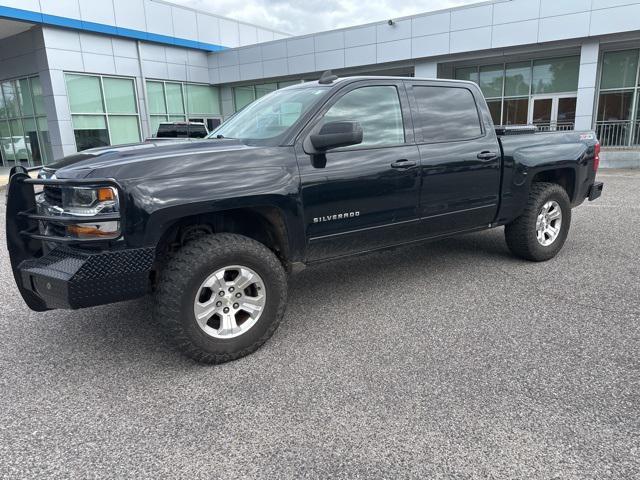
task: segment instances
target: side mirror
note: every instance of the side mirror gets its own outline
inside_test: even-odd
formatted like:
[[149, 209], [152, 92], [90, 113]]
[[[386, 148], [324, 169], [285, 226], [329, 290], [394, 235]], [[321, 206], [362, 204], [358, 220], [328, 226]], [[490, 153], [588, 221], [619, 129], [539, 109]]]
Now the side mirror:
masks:
[[311, 145], [319, 152], [324, 152], [331, 149], [360, 144], [363, 140], [363, 130], [359, 123], [355, 121], [336, 121], [326, 123], [322, 126], [319, 132], [310, 136]]

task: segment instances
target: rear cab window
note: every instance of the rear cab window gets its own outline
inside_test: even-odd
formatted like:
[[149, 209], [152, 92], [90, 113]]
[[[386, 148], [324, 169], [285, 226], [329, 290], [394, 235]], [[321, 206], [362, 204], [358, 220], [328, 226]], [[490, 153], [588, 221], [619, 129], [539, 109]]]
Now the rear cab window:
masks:
[[417, 138], [422, 143], [436, 143], [461, 141], [474, 139], [483, 136], [483, 131], [479, 111], [473, 94], [470, 89], [463, 86], [444, 86], [412, 84], [412, 90], [416, 105], [414, 112], [414, 122]]

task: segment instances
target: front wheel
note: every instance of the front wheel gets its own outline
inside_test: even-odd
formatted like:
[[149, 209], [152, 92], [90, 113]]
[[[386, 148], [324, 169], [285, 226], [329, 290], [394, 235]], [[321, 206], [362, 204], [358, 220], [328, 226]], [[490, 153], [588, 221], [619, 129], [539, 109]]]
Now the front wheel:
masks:
[[219, 234], [202, 237], [186, 245], [170, 259], [161, 275], [155, 297], [155, 308], [154, 315], [157, 321], [164, 326], [170, 338], [182, 353], [200, 362], [215, 364], [238, 359], [255, 351], [274, 334], [284, 313], [287, 293], [287, 279], [283, 266], [274, 253], [257, 241], [236, 234]]
[[508, 247], [514, 255], [532, 261], [545, 261], [555, 257], [562, 248], [567, 238], [571, 222], [571, 207], [570, 200], [564, 188], [557, 184], [540, 182], [532, 185], [527, 206], [521, 216], [505, 226], [505, 236]]

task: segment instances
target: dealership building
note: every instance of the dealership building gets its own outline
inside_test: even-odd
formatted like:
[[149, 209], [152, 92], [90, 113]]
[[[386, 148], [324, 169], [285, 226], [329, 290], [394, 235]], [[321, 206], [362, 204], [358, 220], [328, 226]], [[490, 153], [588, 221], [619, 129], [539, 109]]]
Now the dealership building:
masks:
[[296, 36], [158, 0], [0, 0], [0, 167], [45, 164], [78, 151], [97, 146], [137, 142], [154, 135], [161, 121], [194, 121], [206, 123], [210, 129], [252, 101], [272, 91], [294, 83], [317, 79], [328, 68], [338, 75], [392, 75], [471, 80], [479, 84], [486, 97], [495, 123], [509, 125], [535, 124], [543, 130], [595, 129], [604, 147], [603, 164], [640, 168], [640, 0], [499, 0], [400, 18], [391, 18], [380, 22], [301, 36]]

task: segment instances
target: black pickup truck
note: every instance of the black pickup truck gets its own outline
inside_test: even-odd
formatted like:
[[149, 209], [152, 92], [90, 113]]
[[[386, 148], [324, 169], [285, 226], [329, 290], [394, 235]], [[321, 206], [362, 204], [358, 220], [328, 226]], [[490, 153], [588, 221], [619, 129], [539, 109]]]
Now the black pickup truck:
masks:
[[326, 73], [320, 80], [278, 90], [250, 104], [202, 140], [150, 141], [135, 145], [99, 148], [73, 155], [43, 169], [36, 180], [21, 166], [12, 171], [7, 194], [7, 240], [15, 281], [27, 305], [35, 311], [63, 308], [74, 309], [136, 298], [150, 293], [155, 296], [154, 315], [183, 353], [201, 362], [216, 363], [237, 359], [256, 350], [274, 333], [286, 308], [288, 275], [306, 265], [400, 245], [503, 226], [508, 247], [516, 256], [533, 261], [549, 260], [561, 250], [569, 232], [572, 208], [600, 196], [603, 184], [595, 182], [599, 161], [599, 145], [593, 132], [536, 133], [494, 126], [484, 98], [476, 84], [457, 81], [383, 77], [338, 78]]

